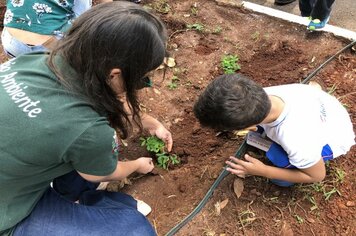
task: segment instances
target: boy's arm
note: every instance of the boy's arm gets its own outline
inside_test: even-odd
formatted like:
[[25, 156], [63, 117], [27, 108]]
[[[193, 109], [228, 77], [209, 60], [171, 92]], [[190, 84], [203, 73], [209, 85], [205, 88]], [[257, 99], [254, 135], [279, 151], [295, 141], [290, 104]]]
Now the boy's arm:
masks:
[[245, 157], [246, 161], [241, 160], [234, 157], [230, 157], [231, 161], [225, 162], [232, 168], [227, 168], [228, 171], [239, 176], [249, 175], [253, 175], [262, 176], [271, 179], [278, 179], [290, 182], [297, 183], [309, 183], [318, 182], [322, 181], [325, 177], [326, 173], [325, 166], [322, 158], [314, 165], [308, 168], [302, 169], [287, 169], [270, 166], [264, 164], [260, 161], [246, 154]]

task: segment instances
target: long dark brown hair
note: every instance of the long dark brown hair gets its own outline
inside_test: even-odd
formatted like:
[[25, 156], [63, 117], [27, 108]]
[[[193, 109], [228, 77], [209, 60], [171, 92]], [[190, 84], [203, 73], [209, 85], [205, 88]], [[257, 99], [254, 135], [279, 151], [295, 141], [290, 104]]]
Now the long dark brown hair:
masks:
[[[166, 30], [162, 22], [155, 16], [136, 4], [122, 1], [118, 1], [96, 5], [75, 20], [71, 28], [50, 55], [48, 61], [49, 66], [64, 85], [72, 89], [79, 84], [81, 92], [90, 102], [96, 111], [107, 116], [111, 125], [119, 134], [121, 138], [127, 138], [129, 129], [133, 128], [128, 115], [124, 108], [123, 103], [118, 100], [117, 96], [107, 83], [110, 78], [110, 72], [115, 68], [121, 69], [127, 100], [130, 107], [133, 121], [141, 128], [139, 109], [139, 104], [137, 96], [137, 88], [147, 73], [156, 68], [162, 63], [166, 52], [165, 48], [166, 40]], [[65, 76], [63, 70], [56, 63], [58, 56], [71, 66], [75, 72], [75, 76]]]

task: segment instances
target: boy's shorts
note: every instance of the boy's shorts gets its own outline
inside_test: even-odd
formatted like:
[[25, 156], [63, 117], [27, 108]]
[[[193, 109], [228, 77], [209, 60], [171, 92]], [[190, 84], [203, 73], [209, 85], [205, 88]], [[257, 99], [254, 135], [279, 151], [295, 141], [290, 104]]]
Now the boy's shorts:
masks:
[[[295, 169], [296, 167], [292, 165], [289, 161], [288, 155], [282, 147], [278, 144], [268, 139], [264, 138], [262, 134], [260, 128], [257, 132], [249, 131], [247, 139], [247, 144], [258, 148], [266, 152], [266, 156], [273, 165], [280, 168]], [[321, 157], [323, 158], [324, 162], [333, 159], [333, 153], [329, 145], [327, 144], [321, 149]], [[287, 187], [295, 184], [290, 182], [276, 179], [273, 179], [270, 181], [277, 185]]]

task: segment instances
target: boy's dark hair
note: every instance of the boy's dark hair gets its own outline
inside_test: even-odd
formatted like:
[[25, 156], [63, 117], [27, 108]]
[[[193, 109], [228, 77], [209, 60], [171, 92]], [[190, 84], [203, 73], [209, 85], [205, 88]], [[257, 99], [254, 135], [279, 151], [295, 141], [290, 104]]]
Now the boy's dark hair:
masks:
[[221, 75], [210, 83], [205, 90], [200, 96], [194, 106], [194, 113], [202, 125], [221, 130], [237, 130], [244, 129], [262, 122], [268, 114], [271, 108], [271, 103], [266, 93], [262, 87], [246, 77], [239, 74]]
[[[121, 1], [107, 3], [99, 4], [84, 13], [74, 21], [73, 25], [50, 55], [48, 62], [50, 68], [60, 79], [61, 83], [70, 88], [75, 87], [79, 82], [79, 86], [96, 111], [107, 116], [111, 124], [122, 138], [126, 138], [131, 124], [129, 116], [125, 110], [122, 102], [118, 101], [117, 96], [110, 87], [107, 82], [110, 78], [111, 69], [119, 68], [124, 81], [127, 99], [131, 107], [133, 121], [141, 128], [139, 112], [139, 104], [136, 90], [142, 85], [142, 81], [148, 72], [158, 67], [163, 61], [166, 51], [165, 45], [167, 39], [165, 26], [160, 20], [137, 4]], [[64, 73], [56, 63], [57, 54], [75, 70], [77, 76], [72, 78]]]

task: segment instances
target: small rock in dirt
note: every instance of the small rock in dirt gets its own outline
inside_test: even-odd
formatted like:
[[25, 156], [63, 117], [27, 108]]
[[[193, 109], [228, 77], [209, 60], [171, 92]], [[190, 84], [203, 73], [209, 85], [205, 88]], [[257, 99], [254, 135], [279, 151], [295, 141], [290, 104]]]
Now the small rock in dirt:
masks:
[[255, 189], [252, 189], [250, 192], [250, 194], [257, 195], [257, 196], [261, 196], [262, 194]]
[[196, 123], [193, 128], [192, 134], [197, 134], [200, 130], [201, 132], [201, 128], [199, 124], [197, 123]]
[[347, 201], [346, 206], [349, 207], [354, 207], [355, 206], [355, 202], [353, 201]]
[[340, 209], [347, 209], [347, 206], [343, 203], [339, 203], [337, 204]]
[[183, 193], [186, 192], [187, 187], [185, 186], [187, 185], [182, 184], [181, 183], [178, 187], [179, 192]]
[[288, 222], [284, 221], [281, 229], [280, 235], [283, 236], [293, 236], [294, 234], [290, 225]]
[[315, 220], [311, 218], [307, 218], [306, 220], [310, 223], [315, 223]]

